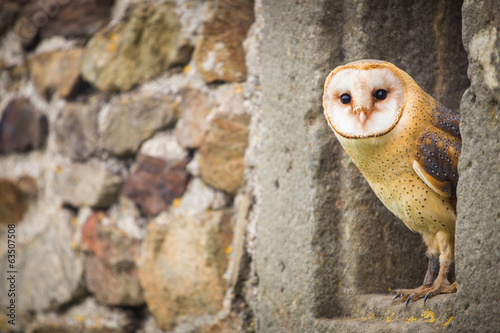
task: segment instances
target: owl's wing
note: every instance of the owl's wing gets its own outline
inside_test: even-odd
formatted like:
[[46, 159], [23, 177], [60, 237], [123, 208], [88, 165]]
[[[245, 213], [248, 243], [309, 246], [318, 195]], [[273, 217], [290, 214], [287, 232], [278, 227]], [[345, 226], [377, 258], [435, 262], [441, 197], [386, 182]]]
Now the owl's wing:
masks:
[[431, 125], [420, 136], [416, 142], [416, 151], [413, 163], [413, 169], [422, 180], [434, 191], [440, 195], [447, 198], [455, 198], [458, 179], [458, 162], [461, 152], [461, 138], [459, 129], [460, 117], [452, 111], [439, 104], [433, 111], [431, 115]]

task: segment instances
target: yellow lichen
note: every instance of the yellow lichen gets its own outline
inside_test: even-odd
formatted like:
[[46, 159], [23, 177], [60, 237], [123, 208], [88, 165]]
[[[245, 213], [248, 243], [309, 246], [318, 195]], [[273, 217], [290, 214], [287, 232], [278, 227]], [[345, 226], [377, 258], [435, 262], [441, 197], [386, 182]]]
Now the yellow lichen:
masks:
[[394, 318], [395, 320], [395, 314], [396, 313], [392, 312], [391, 316], [386, 318], [386, 322], [391, 322]]
[[179, 198], [175, 198], [172, 202], [172, 206], [175, 207], [179, 207], [181, 203], [181, 199]]
[[435, 322], [435, 314], [431, 311], [428, 309], [421, 314], [421, 315], [424, 319], [425, 322], [429, 322], [431, 323]]
[[239, 94], [241, 94], [243, 91], [241, 84], [236, 84], [235, 92]]
[[76, 315], [75, 318], [75, 320], [80, 324], [84, 322], [85, 319], [84, 316], [79, 314], [80, 315]]
[[417, 317], [416, 319], [413, 315], [411, 317], [407, 319], [404, 323], [406, 324], [408, 323], [417, 321]]
[[190, 65], [186, 65], [183, 70], [183, 72], [184, 74], [189, 72], [191, 70], [191, 66]]
[[454, 318], [454, 316], [451, 316], [446, 323], [443, 324], [443, 327], [446, 327]]
[[101, 211], [100, 211], [98, 212], [97, 213], [97, 217], [98, 221], [102, 221], [104, 219], [105, 215], [105, 213]]
[[59, 175], [63, 172], [63, 167], [59, 165], [56, 167], [56, 174]]
[[110, 42], [107, 46], [107, 48], [108, 52], [113, 53], [117, 50], [118, 43], [120, 38], [119, 34], [115, 33], [113, 33], [110, 37]]
[[226, 251], [224, 251], [226, 255], [231, 253], [233, 252], [233, 248], [230, 246], [229, 246], [224, 250]]
[[372, 319], [376, 319], [376, 317], [374, 313], [368, 313], [370, 314], [366, 314], [366, 316], [362, 319], [365, 320]]
[[102, 328], [102, 321], [100, 317], [96, 317], [98, 318], [95, 318], [94, 323], [94, 327], [99, 329]]
[[108, 52], [113, 53], [116, 51], [117, 47], [118, 46], [114, 43], [109, 43], [111, 44], [108, 44], [107, 48]]
[[74, 251], [78, 250], [79, 247], [79, 243], [75, 240], [74, 239], [71, 243], [71, 249]]

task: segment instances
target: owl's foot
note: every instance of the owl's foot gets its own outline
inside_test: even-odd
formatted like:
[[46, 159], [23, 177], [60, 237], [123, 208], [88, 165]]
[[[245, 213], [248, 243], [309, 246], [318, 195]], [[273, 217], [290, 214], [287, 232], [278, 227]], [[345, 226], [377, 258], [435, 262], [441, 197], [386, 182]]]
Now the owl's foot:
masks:
[[426, 293], [424, 299], [424, 306], [427, 299], [428, 299], [439, 294], [448, 293], [452, 293], [456, 292], [457, 288], [457, 283], [456, 281], [451, 284], [446, 279], [445, 281], [447, 284], [442, 284], [439, 286], [433, 286], [434, 288]]
[[398, 298], [401, 298], [401, 302], [403, 302], [407, 301], [407, 303], [411, 300], [416, 300], [423, 297], [431, 290], [433, 286], [431, 285], [423, 285], [419, 287], [412, 289], [398, 289], [395, 291], [396, 295], [391, 299], [394, 300]]
[[449, 268], [449, 264], [444, 264], [439, 266], [439, 272], [437, 277], [433, 284], [425, 283], [432, 281], [432, 276], [435, 269], [433, 264], [430, 260], [428, 271], [424, 280], [424, 285], [414, 289], [400, 289], [396, 290], [396, 294], [393, 299], [401, 298], [402, 303], [406, 301], [406, 307], [411, 300], [415, 301], [420, 298], [424, 297], [424, 304], [430, 298], [436, 295], [446, 293], [452, 293], [456, 291], [457, 287], [456, 281], [452, 284], [448, 281], [446, 276]]
[[439, 281], [436, 278], [436, 282], [432, 285], [423, 285], [417, 288], [413, 289], [400, 289], [396, 290], [396, 294], [393, 298], [393, 300], [401, 297], [401, 301], [406, 303], [406, 308], [410, 301], [415, 301], [423, 297], [424, 299], [424, 306], [426, 301], [430, 298], [439, 294], [450, 293], [456, 292], [457, 286], [456, 281], [451, 284], [445, 279]]

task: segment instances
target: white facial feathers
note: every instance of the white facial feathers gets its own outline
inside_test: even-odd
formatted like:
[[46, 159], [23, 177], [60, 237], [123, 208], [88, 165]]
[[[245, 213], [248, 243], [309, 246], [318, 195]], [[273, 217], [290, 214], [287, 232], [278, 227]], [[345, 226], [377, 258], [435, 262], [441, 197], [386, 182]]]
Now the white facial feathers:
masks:
[[[347, 137], [370, 137], [384, 134], [390, 130], [400, 118], [401, 107], [404, 102], [405, 93], [402, 85], [398, 78], [387, 68], [379, 68], [362, 70], [347, 68], [339, 71], [331, 77], [325, 92], [325, 112], [330, 124], [338, 134]], [[380, 90], [385, 90], [388, 94], [383, 98], [377, 98], [376, 92]], [[341, 96], [345, 94], [349, 95], [350, 100], [345, 97], [341, 102]], [[348, 99], [349, 103], [343, 103]]]

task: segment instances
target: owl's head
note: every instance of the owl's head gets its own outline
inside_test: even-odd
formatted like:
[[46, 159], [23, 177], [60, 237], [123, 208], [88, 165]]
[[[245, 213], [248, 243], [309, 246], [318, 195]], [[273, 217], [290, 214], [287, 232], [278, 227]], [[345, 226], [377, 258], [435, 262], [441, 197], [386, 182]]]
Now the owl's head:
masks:
[[331, 127], [337, 134], [347, 138], [366, 138], [384, 135], [390, 131], [400, 120], [405, 102], [406, 83], [409, 77], [406, 73], [390, 63], [376, 60], [361, 60], [337, 67], [329, 75], [325, 83], [323, 101], [325, 115]]

